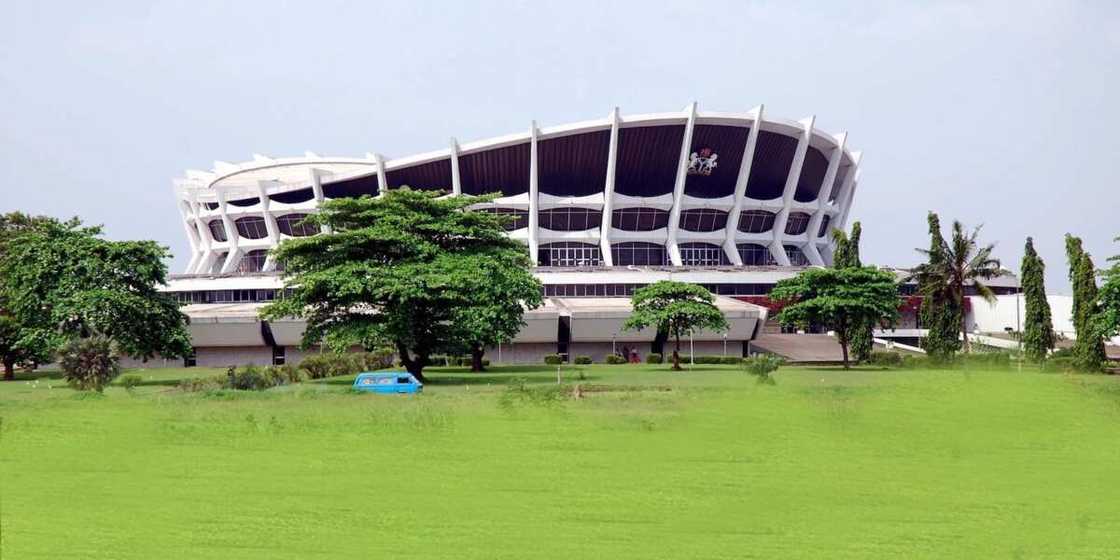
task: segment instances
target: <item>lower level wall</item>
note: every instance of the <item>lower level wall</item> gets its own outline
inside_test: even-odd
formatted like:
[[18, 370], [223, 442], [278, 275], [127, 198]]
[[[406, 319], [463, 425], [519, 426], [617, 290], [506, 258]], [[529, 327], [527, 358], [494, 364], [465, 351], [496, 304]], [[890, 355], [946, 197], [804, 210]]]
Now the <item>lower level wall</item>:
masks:
[[217, 347], [197, 348], [195, 359], [196, 366], [203, 367], [228, 367], [234, 365], [258, 365], [263, 366], [272, 364], [272, 351], [270, 347], [264, 346], [257, 347]]

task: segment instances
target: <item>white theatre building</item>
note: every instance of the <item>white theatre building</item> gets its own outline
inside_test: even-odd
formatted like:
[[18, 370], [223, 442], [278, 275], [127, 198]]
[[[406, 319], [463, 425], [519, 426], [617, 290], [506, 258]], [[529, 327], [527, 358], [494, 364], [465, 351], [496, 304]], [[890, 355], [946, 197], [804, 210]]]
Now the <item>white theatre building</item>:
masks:
[[616, 109], [600, 119], [550, 127], [531, 125], [523, 132], [462, 144], [453, 138], [444, 149], [392, 159], [372, 152], [362, 157], [326, 157], [307, 152], [303, 157], [274, 158], [258, 155], [243, 163], [215, 162], [211, 171], [189, 171], [175, 182], [176, 200], [192, 252], [186, 273], [174, 276], [166, 290], [175, 293], [191, 318], [198, 365], [298, 361], [301, 323], [261, 322], [255, 312], [284, 289], [278, 265], [268, 251], [286, 239], [321, 233], [300, 221], [329, 199], [377, 195], [397, 187], [475, 195], [499, 192], [501, 197], [478, 208], [513, 216], [508, 234], [526, 245], [545, 290], [546, 306], [526, 314], [526, 326], [513, 342], [488, 353], [505, 361], [538, 362], [544, 353], [587, 355], [599, 360], [623, 343], [647, 353], [654, 333], [623, 333], [619, 327], [629, 312], [628, 297], [636, 288], [664, 278], [702, 284], [713, 292], [733, 325], [729, 333], [695, 333], [696, 353], [742, 355], [748, 342], [762, 331], [767, 316], [766, 297], [774, 283], [808, 266], [828, 266], [832, 258], [831, 228], [844, 228], [859, 180], [860, 153], [848, 147], [846, 133], [830, 134], [815, 127], [813, 117], [794, 121], [767, 115], [760, 106], [744, 113], [704, 112], [693, 103], [682, 111], [627, 116]]

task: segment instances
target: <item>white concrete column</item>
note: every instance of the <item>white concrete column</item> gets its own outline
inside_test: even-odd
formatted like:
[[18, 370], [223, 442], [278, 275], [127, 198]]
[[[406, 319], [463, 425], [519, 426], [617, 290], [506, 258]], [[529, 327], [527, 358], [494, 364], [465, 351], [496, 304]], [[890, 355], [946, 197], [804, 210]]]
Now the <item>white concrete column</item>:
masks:
[[228, 214], [228, 208], [225, 191], [218, 189], [217, 194], [219, 206], [219, 210], [227, 236], [229, 246], [229, 250], [225, 261], [221, 268], [220, 272], [225, 273], [232, 272], [235, 268], [241, 257], [241, 252], [239, 248], [239, 234], [233, 220]]
[[186, 273], [193, 273], [201, 257], [201, 241], [198, 236], [197, 227], [194, 222], [193, 214], [190, 209], [190, 202], [184, 199], [180, 199], [178, 204], [185, 231], [190, 247], [191, 257], [187, 266]]
[[459, 161], [460, 146], [455, 137], [450, 138], [450, 159], [452, 182], [452, 196], [458, 196], [462, 194]]
[[668, 236], [667, 243], [668, 254], [671, 262], [674, 266], [682, 266], [682, 261], [677, 241], [677, 233], [679, 229], [679, 224], [682, 204], [691, 148], [692, 135], [694, 129], [697, 111], [697, 103], [693, 101], [685, 110], [687, 119], [681, 147], [673, 193], [673, 205], [670, 212], [669, 221], [667, 229]]
[[538, 214], [539, 206], [538, 196], [539, 192], [538, 173], [538, 129], [536, 121], [532, 121], [529, 132], [530, 136], [530, 160], [528, 230], [528, 237], [531, 262], [535, 267], [538, 262], [539, 248]]
[[840, 228], [845, 228], [861, 173], [858, 167], [862, 159], [862, 152], [857, 152], [852, 154], [853, 158], [853, 166], [847, 177], [837, 200], [841, 204], [836, 226]]
[[378, 185], [379, 191], [377, 197], [379, 198], [384, 196], [388, 188], [387, 176], [385, 169], [385, 164], [383, 155], [379, 153], [374, 153], [377, 169]]
[[258, 181], [257, 184], [260, 195], [261, 207], [261, 214], [264, 219], [269, 238], [270, 246], [270, 251], [262, 268], [263, 271], [274, 271], [276, 266], [271, 250], [277, 247], [280, 241], [278, 225], [273, 215], [270, 211], [270, 199], [268, 196], [267, 187], [280, 184], [274, 181]]
[[209, 223], [202, 218], [201, 212], [202, 203], [198, 202], [196, 195], [192, 195], [191, 203], [194, 214], [194, 225], [200, 237], [202, 247], [203, 247], [201, 259], [196, 265], [194, 273], [199, 274], [208, 274], [213, 266], [216, 256], [216, 252], [213, 248], [214, 239], [209, 228]]
[[773, 228], [773, 241], [770, 246], [772, 254], [777, 262], [783, 266], [789, 266], [790, 262], [784, 250], [785, 230], [797, 186], [812, 133], [815, 115], [799, 121], [803, 128], [787, 178], [783, 191], [783, 208], [776, 217]]
[[[316, 213], [321, 211], [321, 205], [325, 200], [325, 196], [322, 184], [322, 177], [327, 172], [312, 167], [309, 171], [311, 186], [316, 203]], [[331, 227], [324, 225], [319, 229], [323, 233], [329, 233]]]
[[619, 108], [615, 107], [608, 117], [611, 123], [608, 156], [600, 232], [600, 244], [602, 256], [602, 261], [605, 266], [614, 266], [611, 248], [610, 233], [613, 226], [613, 203], [620, 122]]
[[746, 197], [746, 191], [763, 115], [763, 105], [759, 105], [750, 111], [753, 115], [753, 121], [748, 136], [735, 186], [734, 199], [734, 205], [729, 213], [724, 244], [724, 250], [732, 264], [736, 266], [742, 266], [742, 260], [738, 252], [736, 238], [738, 230], [738, 225]]

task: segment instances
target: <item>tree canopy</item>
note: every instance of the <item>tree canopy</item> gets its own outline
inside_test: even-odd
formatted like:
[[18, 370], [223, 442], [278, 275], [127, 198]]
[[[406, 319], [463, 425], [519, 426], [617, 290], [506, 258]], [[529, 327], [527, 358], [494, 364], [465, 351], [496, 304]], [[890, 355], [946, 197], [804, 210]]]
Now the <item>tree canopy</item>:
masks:
[[[1112, 264], [1110, 268], [1103, 272], [1103, 282], [1099, 290], [1099, 309], [1096, 317], [1097, 331], [1104, 337], [1111, 337], [1120, 335], [1120, 254], [1109, 259]], [[1115, 240], [1120, 242], [1120, 236]]]
[[163, 261], [170, 256], [166, 248], [152, 241], [111, 241], [101, 238], [101, 228], [84, 226], [76, 219], [65, 222], [43, 217], [12, 219], [7, 224], [17, 224], [16, 228], [0, 246], [0, 307], [6, 317], [1, 347], [16, 351], [4, 357], [5, 367], [12, 361], [40, 361], [70, 339], [101, 335], [112, 341], [119, 353], [145, 359], [159, 355], [170, 357], [186, 355], [191, 349], [185, 316], [180, 313], [175, 299], [157, 289], [166, 282], [167, 271]]
[[849, 352], [850, 338], [853, 326], [883, 323], [892, 323], [897, 320], [900, 300], [896, 280], [893, 273], [870, 267], [808, 269], [791, 278], [779, 281], [771, 292], [770, 299], [785, 304], [777, 319], [783, 324], [803, 325], [819, 324], [835, 332], [842, 349], [844, 368], [849, 367]]
[[1096, 282], [1096, 272], [1094, 264], [1089, 253], [1083, 250], [1081, 239], [1067, 235], [1066, 241], [1067, 255], [1070, 259], [1070, 274], [1073, 292], [1073, 322], [1077, 337], [1073, 349], [1074, 360], [1078, 368], [1087, 371], [1098, 371], [1103, 367], [1106, 357], [1098, 311], [1098, 288]]
[[540, 285], [528, 272], [531, 265], [525, 246], [505, 235], [503, 215], [469, 210], [472, 205], [489, 201], [494, 197], [455, 196], [441, 198], [439, 192], [415, 191], [406, 187], [387, 191], [382, 197], [333, 200], [323, 204], [320, 212], [307, 218], [309, 223], [328, 227], [329, 233], [281, 242], [274, 255], [285, 265], [285, 279], [292, 293], [262, 309], [264, 318], [301, 317], [307, 320], [304, 346], [322, 344], [339, 351], [357, 345], [370, 349], [388, 345], [394, 348], [408, 371], [423, 381], [423, 369], [434, 353], [484, 345], [512, 337], [522, 325], [523, 308], [535, 308], [541, 304]]
[[724, 331], [728, 329], [728, 324], [722, 313], [714, 304], [714, 296], [703, 286], [679, 282], [662, 280], [635, 290], [631, 300], [633, 308], [631, 315], [624, 324], [623, 328], [629, 330], [641, 330], [652, 326], [659, 332], [664, 332], [675, 339], [675, 346], [672, 356], [673, 370], [681, 370], [679, 353], [681, 337], [692, 331], [703, 329], [714, 331]]
[[1046, 296], [1044, 281], [1044, 263], [1035, 250], [1032, 238], [1028, 237], [1025, 244], [1024, 255], [1021, 262], [1021, 282], [1025, 304], [1024, 323], [1021, 335], [1025, 355], [1030, 361], [1039, 362], [1045, 359], [1055, 343], [1055, 335], [1053, 330], [1050, 306]]
[[[919, 315], [921, 327], [927, 330], [927, 335], [922, 341], [922, 347], [933, 360], [948, 360], [960, 349], [959, 331], [964, 309], [950, 296], [934, 275], [922, 275], [918, 270], [910, 277], [918, 282], [918, 292], [922, 299]], [[942, 234], [938, 214], [929, 211], [927, 218], [930, 240], [929, 250], [916, 249], [925, 256], [928, 265], [932, 270], [941, 267], [945, 259], [944, 249], [947, 245]]]
[[[861, 223], [857, 221], [852, 224], [851, 235], [846, 235], [842, 230], [834, 229], [832, 233], [836, 246], [833, 262], [834, 268], [855, 268], [862, 267], [859, 247], [862, 231]], [[870, 359], [873, 345], [873, 324], [852, 325], [848, 337], [850, 341], [851, 352], [855, 359], [862, 361]]]
[[[953, 306], [957, 327], [965, 351], [970, 350], [964, 311], [965, 306], [966, 286], [971, 286], [979, 296], [990, 302], [995, 300], [994, 294], [985, 281], [1004, 275], [999, 259], [993, 257], [994, 244], [980, 245], [978, 239], [980, 226], [968, 233], [959, 221], [953, 221], [951, 240], [947, 242], [942, 239], [940, 245], [936, 247], [940, 231], [934, 232], [934, 227], [939, 225], [935, 214], [930, 213], [932, 245], [930, 250], [917, 250], [927, 257], [927, 262], [916, 267], [911, 277], [918, 280], [921, 295], [930, 299], [930, 306], [949, 304]], [[949, 336], [942, 312], [936, 312], [934, 319], [939, 338]], [[944, 350], [950, 349], [952, 345], [944, 344]]]

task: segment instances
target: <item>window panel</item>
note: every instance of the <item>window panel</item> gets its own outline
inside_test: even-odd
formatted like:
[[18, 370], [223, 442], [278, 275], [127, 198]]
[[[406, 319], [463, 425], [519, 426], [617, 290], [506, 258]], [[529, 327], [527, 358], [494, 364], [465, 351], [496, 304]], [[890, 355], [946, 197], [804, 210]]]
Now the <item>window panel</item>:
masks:
[[301, 214], [297, 213], [284, 215], [277, 218], [277, 225], [280, 233], [294, 237], [304, 237], [318, 234], [320, 229], [316, 226], [302, 222], [308, 217], [308, 214]]
[[525, 210], [511, 208], [497, 207], [486, 207], [478, 209], [479, 211], [492, 213], [508, 217], [503, 227], [507, 231], [512, 231], [528, 227], [528, 212]]
[[749, 210], [741, 213], [739, 219], [738, 230], [747, 233], [762, 233], [770, 231], [772, 229], [775, 217], [774, 213], [762, 210]]
[[789, 215], [786, 225], [785, 232], [788, 235], [797, 235], [805, 233], [808, 227], [811, 216], [807, 213], [801, 212], [794, 212]]
[[799, 247], [792, 245], [784, 245], [785, 252], [792, 266], [809, 266], [810, 262], [803, 252]]
[[557, 242], [542, 245], [539, 249], [538, 260], [539, 266], [565, 267], [576, 267], [597, 266], [601, 265], [601, 253], [598, 245], [576, 242]]
[[267, 228], [263, 217], [253, 216], [240, 218], [235, 221], [235, 225], [238, 232], [241, 237], [249, 239], [262, 239], [268, 236]]
[[557, 231], [582, 231], [599, 227], [601, 223], [601, 211], [584, 208], [558, 208], [541, 211], [538, 213], [539, 224], [541, 228]]
[[730, 262], [721, 246], [708, 243], [690, 242], [692, 243], [684, 243], [679, 246], [681, 254], [682, 264], [686, 266], [714, 266], [729, 265]]
[[254, 250], [246, 253], [242, 258], [237, 267], [237, 272], [242, 273], [259, 272], [263, 270], [264, 264], [267, 258], [267, 250]]
[[741, 243], [736, 246], [744, 266], [763, 266], [776, 264], [768, 247], [761, 245], [750, 243]]
[[660, 209], [636, 207], [616, 209], [612, 213], [612, 227], [624, 231], [651, 231], [667, 227], [669, 216], [669, 212]]
[[215, 219], [208, 222], [208, 228], [210, 231], [212, 237], [215, 241], [224, 242], [228, 240], [228, 237], [225, 229], [223, 220], [219, 219]]
[[701, 232], [708, 232], [720, 230], [725, 228], [728, 216], [727, 212], [714, 209], [692, 209], [681, 212], [679, 224], [680, 228], [688, 231]]
[[829, 231], [829, 227], [831, 216], [826, 214], [823, 218], [819, 229], [816, 237], [822, 237], [826, 235]]
[[644, 242], [625, 242], [614, 244], [611, 248], [614, 266], [663, 266], [667, 264], [668, 258], [665, 247], [659, 244]]

